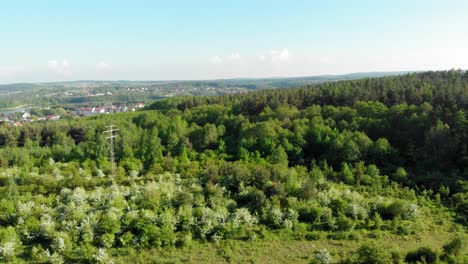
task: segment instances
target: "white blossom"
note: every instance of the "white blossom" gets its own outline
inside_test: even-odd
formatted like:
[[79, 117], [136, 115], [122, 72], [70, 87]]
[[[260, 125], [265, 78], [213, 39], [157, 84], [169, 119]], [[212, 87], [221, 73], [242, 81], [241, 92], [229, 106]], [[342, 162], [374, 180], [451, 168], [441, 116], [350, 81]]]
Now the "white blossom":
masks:
[[318, 251], [317, 251], [314, 257], [315, 261], [320, 264], [329, 264], [333, 262], [333, 260], [330, 254], [327, 249], [322, 249]]
[[41, 222], [40, 225], [41, 231], [44, 235], [49, 236], [52, 234], [55, 228], [55, 224], [54, 220], [50, 215], [46, 214], [41, 218]]
[[97, 177], [101, 178], [105, 177], [105, 175], [101, 169], [98, 169], [97, 172]]
[[78, 205], [81, 205], [85, 203], [88, 196], [86, 192], [87, 191], [80, 187], [78, 187], [74, 189], [72, 194], [70, 198], [72, 202], [73, 202]]
[[353, 218], [358, 219], [365, 219], [368, 217], [368, 213], [366, 209], [362, 206], [361, 205], [356, 203], [353, 203], [348, 206], [347, 211], [348, 215], [351, 215]]
[[8, 259], [14, 256], [15, 252], [15, 243], [13, 242], [7, 242], [0, 246], [0, 257], [3, 259]]
[[56, 251], [63, 251], [65, 248], [65, 241], [63, 237], [56, 237], [53, 242], [52, 244], [52, 248]]
[[258, 223], [258, 221], [257, 217], [253, 216], [249, 211], [247, 208], [240, 208], [236, 210], [233, 217], [235, 226], [242, 225], [249, 227], [254, 225]]
[[409, 204], [407, 209], [406, 212], [403, 213], [403, 217], [404, 219], [413, 220], [417, 218], [420, 214], [419, 206], [416, 204], [413, 203]]
[[139, 178], [138, 175], [139, 177], [139, 172], [135, 170], [133, 170], [131, 171], [129, 176], [131, 176], [129, 177], [133, 179], [137, 179]]
[[24, 203], [20, 201], [21, 202], [18, 202], [17, 210], [18, 208], [18, 213], [23, 216], [29, 216], [31, 213], [32, 209], [35, 205], [34, 201], [28, 201]]
[[101, 263], [112, 264], [113, 262], [110, 258], [105, 248], [99, 248], [97, 252], [94, 255], [93, 253], [93, 258], [97, 263]]

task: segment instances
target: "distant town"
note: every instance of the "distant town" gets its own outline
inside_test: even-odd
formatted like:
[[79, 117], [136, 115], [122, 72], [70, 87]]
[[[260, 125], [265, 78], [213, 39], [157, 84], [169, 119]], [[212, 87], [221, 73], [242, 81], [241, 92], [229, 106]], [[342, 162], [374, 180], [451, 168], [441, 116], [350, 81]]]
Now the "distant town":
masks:
[[134, 111], [145, 107], [145, 103], [139, 102], [138, 103], [128, 104], [123, 104], [100, 106], [77, 107], [73, 110], [68, 111], [63, 108], [28, 108], [30, 109], [24, 108], [5, 112], [0, 114], [0, 124], [6, 124], [12, 126], [21, 126], [27, 123], [37, 122], [54, 121], [60, 120], [62, 118], [76, 116], [83, 117], [104, 114], [118, 113], [125, 112]]

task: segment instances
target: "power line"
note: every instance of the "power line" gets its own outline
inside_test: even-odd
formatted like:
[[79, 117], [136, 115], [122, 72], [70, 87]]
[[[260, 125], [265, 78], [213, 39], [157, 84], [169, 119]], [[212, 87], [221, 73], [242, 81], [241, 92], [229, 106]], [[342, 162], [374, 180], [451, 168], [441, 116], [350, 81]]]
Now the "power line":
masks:
[[115, 176], [115, 162], [114, 143], [114, 138], [117, 136], [113, 134], [115, 133], [113, 132], [120, 130], [113, 127], [117, 127], [114, 125], [110, 125], [105, 127], [109, 130], [107, 130], [102, 133], [107, 133], [110, 135], [105, 138], [108, 139], [109, 139], [110, 144], [109, 157], [111, 164], [111, 170], [112, 176]]

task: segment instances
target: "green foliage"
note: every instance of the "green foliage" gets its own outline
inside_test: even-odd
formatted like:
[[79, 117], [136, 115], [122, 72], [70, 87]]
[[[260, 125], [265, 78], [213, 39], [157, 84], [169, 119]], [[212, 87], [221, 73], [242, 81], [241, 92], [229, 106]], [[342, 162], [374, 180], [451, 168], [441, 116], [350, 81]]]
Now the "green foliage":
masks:
[[365, 244], [358, 248], [356, 254], [356, 258], [355, 263], [362, 264], [388, 264], [392, 263], [392, 257], [390, 253], [377, 245], [373, 244]]
[[317, 251], [314, 256], [314, 261], [312, 261], [312, 263], [321, 264], [328, 264], [333, 263], [333, 260], [330, 254], [327, 249], [323, 249]]
[[398, 167], [396, 171], [393, 176], [393, 180], [403, 183], [406, 182], [407, 178], [407, 173], [405, 169], [401, 167]]
[[[201, 242], [219, 245], [227, 241], [243, 240], [252, 242], [273, 237], [320, 241], [326, 238], [345, 241], [353, 240], [386, 239], [390, 236], [414, 239], [422, 234], [434, 233], [438, 223], [450, 225], [462, 237], [459, 225], [452, 217], [451, 211], [456, 212], [457, 221], [465, 223], [468, 201], [466, 133], [468, 129], [466, 99], [460, 87], [449, 86], [444, 79], [447, 73], [421, 74], [416, 75], [325, 84], [314, 87], [215, 97], [189, 97], [169, 99], [155, 103], [152, 110], [46, 123], [34, 123], [19, 127], [0, 127], [0, 256], [3, 262], [25, 259], [40, 262], [64, 261], [74, 263], [104, 262], [131, 249], [142, 251], [178, 247], [185, 250]], [[401, 254], [391, 254], [376, 243], [362, 245], [350, 260], [359, 263], [381, 263], [400, 262]], [[109, 143], [102, 132], [110, 122], [120, 127], [115, 140], [116, 167], [114, 176], [108, 159]], [[423, 248], [406, 256], [407, 261], [431, 261], [438, 258], [436, 252]], [[444, 247], [444, 256], [447, 260], [464, 252], [460, 240], [454, 240]], [[331, 262], [331, 253], [318, 251], [315, 260], [324, 263]], [[468, 83], [468, 75], [451, 73], [463, 83]], [[345, 255], [333, 255], [333, 259], [346, 259]], [[447, 93], [461, 96], [449, 99]], [[225, 257], [233, 259], [228, 248]]]
[[462, 238], [458, 237], [453, 238], [453, 239], [443, 246], [443, 250], [444, 254], [449, 255], [454, 255], [456, 256], [460, 254], [462, 249], [463, 243], [463, 242]]
[[438, 261], [438, 253], [434, 250], [428, 247], [421, 247], [416, 250], [410, 252], [406, 255], [405, 260], [410, 263], [414, 263], [419, 262], [431, 264], [429, 263], [437, 263]]

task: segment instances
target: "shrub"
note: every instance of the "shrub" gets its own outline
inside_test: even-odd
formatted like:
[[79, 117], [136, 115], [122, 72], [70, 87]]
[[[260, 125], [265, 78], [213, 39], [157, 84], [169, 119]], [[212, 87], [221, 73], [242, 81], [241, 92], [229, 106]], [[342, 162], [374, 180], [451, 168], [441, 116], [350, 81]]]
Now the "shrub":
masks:
[[323, 209], [317, 204], [312, 204], [312, 203], [303, 206], [299, 208], [298, 212], [299, 214], [299, 221], [304, 222], [311, 223], [315, 222], [319, 219], [322, 214]]
[[388, 220], [389, 219], [399, 218], [402, 214], [404, 211], [406, 205], [405, 202], [398, 200], [396, 200], [385, 208], [384, 214], [382, 214], [382, 216], [386, 216]]
[[305, 239], [310, 241], [313, 240], [319, 240], [323, 238], [323, 237], [322, 233], [318, 232], [309, 232], [305, 235]]
[[355, 226], [355, 224], [353, 220], [349, 218], [344, 215], [340, 214], [337, 218], [337, 220], [338, 230], [342, 231], [346, 231], [353, 230]]
[[314, 257], [314, 261], [312, 261], [312, 263], [321, 264], [328, 264], [333, 262], [333, 260], [330, 254], [327, 249], [323, 249], [316, 251]]
[[390, 253], [381, 248], [375, 244], [366, 244], [364, 245], [363, 245], [359, 248], [358, 249], [356, 253], [356, 263], [361, 264], [388, 264], [392, 263], [392, 257]]
[[418, 205], [412, 203], [408, 205], [405, 211], [402, 216], [403, 216], [404, 219], [410, 220], [414, 220], [420, 215], [420, 211]]
[[436, 251], [428, 247], [421, 247], [416, 250], [408, 253], [405, 258], [405, 261], [411, 263], [421, 262], [429, 264], [432, 263], [437, 263], [438, 259], [438, 255]]
[[393, 251], [391, 252], [392, 262], [395, 264], [405, 263], [403, 261], [404, 255], [399, 251]]
[[394, 181], [403, 183], [404, 182], [407, 180], [407, 173], [405, 169], [401, 167], [399, 167], [393, 175], [392, 178]]
[[0, 246], [0, 259], [3, 260], [7, 261], [14, 257], [15, 253], [15, 250], [16, 246], [14, 242], [6, 242]]
[[192, 243], [192, 235], [189, 231], [189, 233], [183, 234], [179, 234], [176, 242], [176, 246], [179, 247], [189, 247]]
[[459, 255], [463, 246], [462, 239], [458, 237], [457, 237], [448, 242], [447, 244], [443, 245], [443, 250], [444, 254], [449, 255]]
[[399, 221], [396, 227], [396, 233], [400, 235], [408, 235], [415, 234], [416, 231], [415, 230], [414, 223], [406, 221], [401, 221], [400, 223]]
[[362, 237], [361, 233], [357, 231], [353, 231], [349, 233], [348, 238], [350, 240], [360, 240]]
[[99, 248], [96, 253], [93, 254], [93, 260], [97, 263], [113, 263], [108, 254], [105, 248]]

